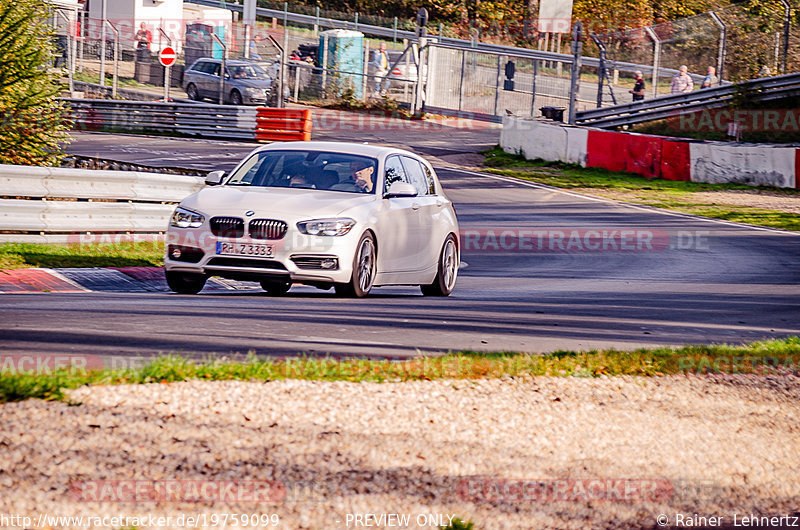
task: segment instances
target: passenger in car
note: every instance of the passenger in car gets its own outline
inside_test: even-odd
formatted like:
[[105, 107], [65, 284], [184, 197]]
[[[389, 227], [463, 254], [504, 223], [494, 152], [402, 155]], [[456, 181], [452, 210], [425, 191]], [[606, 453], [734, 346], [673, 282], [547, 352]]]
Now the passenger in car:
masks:
[[316, 189], [330, 189], [339, 182], [339, 174], [334, 170], [323, 170], [320, 174], [316, 179]]

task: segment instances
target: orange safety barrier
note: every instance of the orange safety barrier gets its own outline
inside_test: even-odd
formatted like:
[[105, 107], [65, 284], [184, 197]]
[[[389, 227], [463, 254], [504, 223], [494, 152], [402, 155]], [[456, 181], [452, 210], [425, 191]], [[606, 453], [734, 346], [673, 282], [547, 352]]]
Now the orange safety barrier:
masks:
[[311, 137], [312, 119], [311, 110], [270, 108], [261, 107], [257, 108], [255, 139], [261, 141], [309, 141]]

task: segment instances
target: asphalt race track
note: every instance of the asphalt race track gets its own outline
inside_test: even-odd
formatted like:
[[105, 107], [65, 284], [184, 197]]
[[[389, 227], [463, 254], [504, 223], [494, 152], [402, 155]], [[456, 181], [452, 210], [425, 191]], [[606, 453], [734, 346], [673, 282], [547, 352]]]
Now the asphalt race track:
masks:
[[336, 299], [333, 292], [295, 286], [286, 297], [273, 298], [259, 292], [209, 292], [194, 296], [160, 293], [0, 294], [0, 332], [4, 353], [78, 353], [111, 356], [133, 356], [172, 352], [203, 355], [224, 355], [254, 351], [260, 354], [283, 355], [299, 353], [404, 357], [424, 352], [455, 350], [515, 350], [539, 352], [567, 349], [718, 342], [732, 343], [800, 334], [800, 235], [713, 221], [595, 199], [509, 179], [449, 168], [436, 168], [449, 195], [456, 205], [462, 229], [463, 267], [453, 296], [441, 299], [423, 297], [415, 288], [377, 288], [367, 300]]

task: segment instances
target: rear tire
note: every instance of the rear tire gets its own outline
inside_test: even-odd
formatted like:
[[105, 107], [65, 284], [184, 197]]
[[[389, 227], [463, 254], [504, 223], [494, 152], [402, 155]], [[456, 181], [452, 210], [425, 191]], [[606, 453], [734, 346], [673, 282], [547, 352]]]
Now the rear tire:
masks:
[[291, 286], [291, 282], [285, 281], [264, 280], [260, 282], [263, 289], [271, 296], [281, 296], [285, 294], [290, 290]]
[[350, 282], [343, 284], [334, 284], [336, 294], [340, 296], [362, 298], [368, 295], [374, 282], [377, 267], [376, 254], [376, 248], [374, 238], [370, 232], [366, 232], [361, 238], [358, 243], [353, 262], [353, 270]]
[[187, 94], [189, 99], [193, 101], [198, 101], [200, 100], [199, 93], [196, 86], [193, 84], [189, 84], [186, 89]]
[[169, 287], [172, 291], [182, 294], [196, 294], [202, 290], [207, 280], [206, 275], [189, 273], [166, 271], [166, 280]]
[[454, 236], [450, 234], [443, 245], [438, 264], [437, 274], [432, 284], [420, 286], [423, 295], [428, 296], [449, 296], [454, 289], [457, 277], [458, 265], [458, 254], [456, 241]]

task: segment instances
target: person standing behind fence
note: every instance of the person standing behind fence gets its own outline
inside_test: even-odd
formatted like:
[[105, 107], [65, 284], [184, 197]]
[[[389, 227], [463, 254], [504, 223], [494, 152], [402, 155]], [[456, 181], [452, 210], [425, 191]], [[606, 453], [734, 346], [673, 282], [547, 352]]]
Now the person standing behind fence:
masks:
[[707, 74], [704, 79], [701, 85], [700, 89], [710, 88], [714, 85], [716, 85], [719, 81], [718, 77], [715, 74], [715, 68], [712, 66], [708, 66]]
[[644, 100], [645, 96], [645, 82], [641, 71], [637, 71], [634, 73], [635, 79], [635, 84], [633, 89], [628, 92], [633, 95], [632, 98], [633, 101], [640, 101]]
[[686, 65], [682, 65], [679, 70], [672, 79], [671, 88], [671, 94], [689, 93], [693, 90], [694, 84], [692, 79], [688, 72], [688, 68]]
[[135, 36], [137, 43], [137, 59], [140, 61], [149, 61], [151, 57], [150, 46], [152, 42], [152, 34], [146, 27], [145, 22], [141, 22], [139, 31], [138, 29]]
[[374, 90], [375, 94], [381, 93], [381, 84], [388, 73], [389, 61], [386, 52], [386, 46], [385, 42], [381, 42], [378, 50], [375, 51], [372, 62], [376, 69], [375, 87]]

